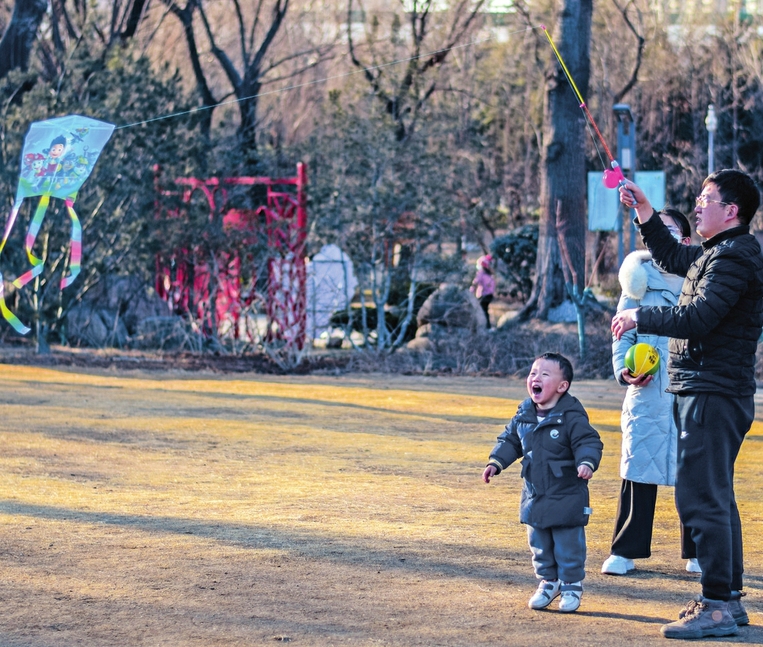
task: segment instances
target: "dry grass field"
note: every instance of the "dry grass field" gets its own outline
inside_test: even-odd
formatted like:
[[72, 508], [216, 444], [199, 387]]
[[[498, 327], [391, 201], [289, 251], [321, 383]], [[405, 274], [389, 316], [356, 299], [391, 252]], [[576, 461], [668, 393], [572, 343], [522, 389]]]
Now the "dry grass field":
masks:
[[[597, 572], [608, 551], [618, 480], [620, 388], [612, 382], [583, 382], [572, 385], [605, 440], [605, 459], [591, 483], [594, 515], [588, 529], [588, 575], [582, 609], [574, 615], [530, 611], [525, 604], [535, 585], [523, 527], [516, 521], [520, 481], [516, 465], [486, 486], [479, 479], [490, 447], [524, 393], [523, 384], [504, 380], [375, 376], [322, 377], [222, 376], [209, 374], [85, 372], [1, 365], [0, 426], [0, 645], [33, 647], [243, 646], [288, 643], [307, 646], [352, 645], [592, 645], [596, 646], [665, 644], [658, 631], [698, 589], [697, 577], [685, 573], [679, 553], [678, 527], [670, 490], [661, 491], [652, 557], [631, 577], [606, 577]], [[763, 423], [757, 423], [744, 445], [736, 477], [747, 547], [747, 606], [753, 623], [725, 644], [763, 644]]]

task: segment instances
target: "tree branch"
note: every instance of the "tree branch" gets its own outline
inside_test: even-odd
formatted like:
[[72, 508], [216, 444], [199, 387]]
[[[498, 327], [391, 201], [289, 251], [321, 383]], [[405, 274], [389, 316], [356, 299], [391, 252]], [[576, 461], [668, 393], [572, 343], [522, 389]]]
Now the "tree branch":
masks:
[[47, 0], [16, 0], [11, 19], [0, 43], [0, 78], [5, 77], [10, 71], [18, 68], [27, 69], [31, 51], [40, 25], [47, 9]]
[[[333, 45], [329, 45], [325, 50], [319, 46], [316, 46], [287, 55], [275, 61], [271, 60], [267, 66], [263, 67], [263, 72], [272, 70], [279, 67], [285, 63], [303, 56], [309, 55], [317, 52], [321, 60], [331, 60], [332, 57], [323, 58], [324, 54], [333, 49]], [[310, 63], [306, 69], [314, 66], [314, 63]]]
[[348, 47], [351, 60], [355, 66], [364, 71], [364, 76], [370, 84], [374, 93], [384, 102], [387, 107], [388, 111], [391, 111], [391, 102], [388, 96], [381, 87], [379, 80], [382, 73], [380, 69], [375, 77], [371, 72], [366, 65], [359, 61], [356, 55], [352, 35], [351, 19], [352, 9], [352, 4], [353, 0], [348, 0], [347, 24]]
[[123, 28], [119, 35], [121, 40], [125, 41], [131, 38], [135, 35], [148, 7], [149, 0], [133, 0], [129, 13], [125, 12], [123, 19]]
[[289, 0], [283, 0], [283, 5], [281, 4], [282, 0], [278, 0], [274, 6], [272, 21], [270, 27], [257, 52], [257, 53], [245, 72], [246, 76], [250, 76], [250, 71], [254, 74], [258, 74], [265, 56], [276, 35], [280, 28], [289, 6]]
[[[262, 81], [262, 85], [268, 84], [289, 79], [298, 76], [308, 70], [316, 67], [322, 63], [336, 58], [336, 54], [330, 56], [322, 54], [320, 48], [316, 48], [319, 53], [319, 58], [299, 69], [287, 74], [277, 77], [273, 77]], [[310, 51], [285, 57], [272, 63], [262, 70], [263, 74], [267, 73], [285, 63], [309, 52]]]
[[[430, 68], [442, 63], [450, 52], [461, 39], [477, 16], [485, 0], [479, 0], [458, 32], [451, 36], [446, 46], [435, 53], [425, 61], [425, 63], [420, 67], [419, 72], [423, 73]], [[458, 17], [457, 15], [451, 29], [452, 34], [454, 32], [458, 23]]]
[[254, 18], [250, 32], [250, 35], [248, 47], [249, 51], [253, 51], [256, 40], [257, 29], [260, 23], [260, 18], [263, 4], [264, 0], [258, 0], [256, 9], [254, 14]]
[[[645, 41], [644, 37], [640, 35], [632, 23], [628, 15], [628, 9], [633, 0], [629, 0], [628, 4], [623, 7], [619, 5], [617, 0], [612, 0], [614, 4], [620, 12], [624, 21], [629, 29], [634, 35], [637, 41], [636, 61], [629, 80], [621, 90], [614, 95], [613, 100], [614, 104], [620, 103], [630, 90], [634, 87], [638, 80], [638, 75], [642, 62]], [[637, 11], [640, 20], [640, 12]]]
[[235, 11], [237, 18], [242, 61], [243, 61], [245, 66], [248, 62], [248, 53], [249, 49], [247, 46], [245, 32], [245, 23], [239, 0], [233, 0]]
[[240, 76], [233, 63], [224, 51], [217, 46], [211, 27], [201, 2], [197, 2], [198, 9], [210, 44], [210, 50], [222, 67], [230, 83], [238, 93], [242, 84], [242, 77]]
[[[197, 85], [204, 106], [212, 106], [217, 103], [209, 88], [200, 60], [198, 49], [193, 30], [193, 14], [197, 6], [197, 0], [189, 0], [185, 7], [181, 9], [174, 0], [163, 0], [168, 8], [180, 21], [183, 27], [188, 47], [189, 55]], [[205, 122], [207, 126], [211, 125], [211, 114]]]

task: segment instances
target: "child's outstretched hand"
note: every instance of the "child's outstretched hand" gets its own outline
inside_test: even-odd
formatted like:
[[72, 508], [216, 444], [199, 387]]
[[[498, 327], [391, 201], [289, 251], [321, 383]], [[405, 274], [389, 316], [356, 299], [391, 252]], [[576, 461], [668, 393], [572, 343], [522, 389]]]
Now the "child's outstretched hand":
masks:
[[578, 466], [577, 471], [578, 477], [587, 480], [591, 479], [593, 475], [593, 470], [587, 465], [582, 464]]
[[483, 473], [482, 478], [485, 483], [489, 483], [491, 478], [496, 475], [497, 469], [494, 465], [488, 465], [485, 469]]

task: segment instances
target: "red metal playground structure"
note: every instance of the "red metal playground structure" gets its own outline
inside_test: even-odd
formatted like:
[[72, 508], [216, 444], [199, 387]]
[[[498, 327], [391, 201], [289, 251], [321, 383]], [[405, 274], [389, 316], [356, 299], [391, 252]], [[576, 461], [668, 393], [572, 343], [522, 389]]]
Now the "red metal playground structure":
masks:
[[[220, 218], [223, 236], [229, 235], [245, 243], [259, 240], [266, 244], [266, 263], [257, 265], [249, 254], [219, 244], [213, 259], [200, 245], [157, 257], [155, 287], [158, 295], [169, 303], [174, 314], [194, 317], [203, 333], [233, 334], [234, 338], [256, 343], [260, 341], [285, 350], [303, 350], [306, 334], [306, 272], [305, 259], [307, 226], [306, 193], [307, 178], [305, 164], [297, 163], [297, 176], [285, 178], [253, 177], [235, 177], [200, 179], [187, 177], [171, 180], [168, 186], [162, 185], [160, 168], [155, 166], [156, 212], [157, 218], [183, 218], [187, 220], [191, 202], [208, 206], [210, 223], [216, 217]], [[265, 203], [255, 208], [237, 208], [229, 203], [229, 192], [248, 193], [250, 199], [256, 193], [266, 195]], [[265, 325], [252, 325], [253, 314], [264, 315]], [[248, 277], [245, 286], [242, 276]]]

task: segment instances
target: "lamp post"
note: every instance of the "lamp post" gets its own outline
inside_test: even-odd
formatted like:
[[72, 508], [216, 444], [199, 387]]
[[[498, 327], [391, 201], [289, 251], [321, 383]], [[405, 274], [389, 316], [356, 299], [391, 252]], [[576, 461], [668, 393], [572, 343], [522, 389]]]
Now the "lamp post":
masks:
[[[618, 162], [625, 176], [633, 180], [636, 166], [636, 131], [634, 118], [628, 104], [614, 104], [613, 110], [617, 123], [617, 146]], [[622, 264], [624, 257], [623, 227], [621, 222], [618, 228], [618, 256], [619, 264]], [[634, 251], [636, 236], [635, 227], [631, 222], [630, 235], [630, 251]], [[625, 208], [625, 216], [627, 219], [629, 211]]]
[[708, 108], [705, 123], [708, 133], [708, 176], [714, 172], [714, 134], [717, 129], [718, 123], [713, 104], [709, 104]]

